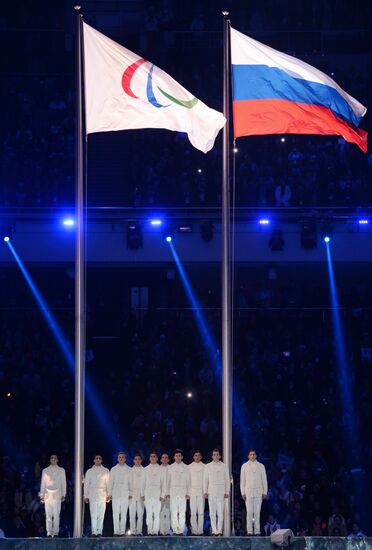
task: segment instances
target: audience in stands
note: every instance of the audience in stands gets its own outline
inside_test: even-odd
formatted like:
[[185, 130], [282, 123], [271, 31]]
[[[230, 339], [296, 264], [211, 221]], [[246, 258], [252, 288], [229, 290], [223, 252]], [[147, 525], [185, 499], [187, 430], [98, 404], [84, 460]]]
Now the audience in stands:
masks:
[[[337, 367], [332, 350], [332, 317], [328, 310], [271, 310], [266, 308], [240, 311], [235, 324], [233, 471], [236, 534], [245, 532], [245, 508], [239, 493], [239, 471], [248, 448], [254, 445], [267, 469], [270, 491], [262, 512], [262, 534], [268, 534], [277, 526], [291, 528], [296, 535], [362, 536], [369, 533], [368, 513], [372, 492], [370, 475], [372, 455], [369, 436], [371, 417], [371, 387], [364, 383], [365, 372], [370, 366], [360, 350], [372, 347], [370, 310], [361, 308], [346, 310], [343, 320], [352, 349], [353, 376], [357, 390], [358, 434], [365, 450], [364, 456], [349, 452], [343, 425], [346, 421], [340, 396]], [[150, 449], [171, 451], [181, 445], [185, 451], [185, 462], [191, 461], [193, 448], [202, 448], [204, 461], [210, 460], [210, 450], [221, 443], [219, 352], [214, 359], [205, 349], [190, 311], [149, 309], [145, 315], [118, 304], [115, 312], [99, 292], [89, 299], [88, 342], [90, 360], [87, 365], [87, 375], [101, 402], [103, 412], [91, 408], [87, 393], [86, 457], [98, 450], [103, 453], [105, 466], [112, 466], [114, 453], [123, 446], [131, 456], [138, 451], [146, 458]], [[7, 536], [44, 536], [44, 509], [37, 496], [41, 472], [51, 451], [56, 451], [68, 477], [68, 496], [62, 508], [61, 533], [71, 534], [73, 494], [73, 377], [56, 347], [41, 317], [33, 308], [19, 309], [26, 296], [22, 292], [6, 297], [13, 309], [2, 313], [0, 329], [0, 378], [4, 392], [1, 401], [1, 414], [7, 431], [1, 445], [0, 526]], [[58, 317], [67, 334], [71, 335], [74, 320], [68, 289], [65, 297], [49, 295], [52, 305], [59, 304]], [[109, 311], [115, 340], [90, 339], [100, 334], [103, 311]], [[270, 295], [271, 304], [292, 300], [288, 287], [275, 284]], [[208, 327], [218, 342], [220, 322], [219, 312], [207, 310]], [[260, 306], [260, 284], [245, 288], [245, 299], [254, 307]], [[366, 308], [371, 295], [371, 286], [365, 284], [358, 295]], [[106, 414], [106, 425], [98, 417]]]

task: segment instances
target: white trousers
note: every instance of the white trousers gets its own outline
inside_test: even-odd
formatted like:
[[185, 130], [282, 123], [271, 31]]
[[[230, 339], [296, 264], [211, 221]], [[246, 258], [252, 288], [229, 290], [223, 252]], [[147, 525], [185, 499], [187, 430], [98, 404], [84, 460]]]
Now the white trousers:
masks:
[[165, 499], [165, 500], [161, 502], [160, 519], [160, 534], [165, 535], [169, 534], [170, 528], [170, 503], [169, 499]]
[[222, 534], [223, 528], [224, 504], [224, 496], [209, 496], [208, 500], [209, 504], [209, 511], [212, 534]]
[[160, 515], [161, 503], [160, 498], [151, 496], [145, 496], [146, 519], [147, 529], [149, 535], [157, 535], [159, 532]]
[[258, 497], [247, 497], [245, 503], [246, 501], [247, 523], [247, 533], [250, 534], [256, 534], [256, 535], [261, 533], [260, 524], [260, 513], [262, 502], [262, 496]]
[[191, 526], [191, 530], [193, 534], [198, 535], [203, 535], [204, 520], [204, 516], [205, 500], [203, 495], [198, 495], [196, 496], [191, 496], [190, 498]]
[[106, 508], [106, 500], [98, 500], [100, 501], [89, 499], [89, 503], [91, 519], [92, 534], [95, 535], [102, 534], [104, 517]]
[[143, 521], [144, 505], [141, 500], [136, 500], [132, 498], [129, 503], [130, 528], [131, 534], [134, 535], [142, 535], [143, 527]]
[[113, 520], [114, 528], [114, 535], [121, 535], [125, 534], [126, 525], [127, 521], [128, 503], [128, 496], [123, 498], [113, 498], [112, 501]]
[[179, 495], [173, 496], [171, 494], [170, 501], [171, 525], [173, 533], [178, 534], [183, 534], [185, 527], [186, 500], [185, 496], [177, 496]]
[[51, 536], [58, 536], [59, 532], [60, 513], [61, 507], [61, 495], [59, 490], [57, 494], [50, 492], [45, 495], [45, 506], [46, 522], [46, 526], [47, 534]]

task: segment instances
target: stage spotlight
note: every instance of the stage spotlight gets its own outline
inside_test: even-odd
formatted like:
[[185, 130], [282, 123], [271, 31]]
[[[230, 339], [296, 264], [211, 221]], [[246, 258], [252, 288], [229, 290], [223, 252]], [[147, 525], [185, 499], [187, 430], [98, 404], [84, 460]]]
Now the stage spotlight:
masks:
[[162, 220], [160, 219], [152, 219], [151, 221], [150, 219], [150, 224], [155, 227], [157, 226], [161, 226], [162, 224]]
[[272, 251], [282, 251], [284, 248], [284, 241], [282, 232], [280, 229], [276, 229], [272, 231], [271, 236], [269, 242], [269, 246]]
[[369, 224], [369, 220], [367, 219], [359, 219], [358, 221], [359, 225], [367, 225]]
[[[330, 220], [324, 220], [321, 222], [320, 229], [320, 235], [324, 242], [329, 242], [330, 239], [333, 233], [333, 226]], [[326, 236], [329, 240], [327, 241], [325, 240]]]
[[301, 235], [301, 246], [306, 250], [310, 250], [315, 248], [317, 244], [317, 230], [315, 221], [307, 221], [302, 224]]
[[62, 221], [64, 222], [62, 222], [65, 227], [74, 227], [75, 223], [74, 219], [72, 218], [67, 218]]
[[329, 243], [330, 242], [330, 238], [327, 234], [325, 237], [324, 235], [324, 241], [325, 243]]
[[172, 243], [172, 237], [168, 235], [167, 237], [166, 235], [166, 242], [170, 243], [171, 241]]
[[266, 218], [261, 218], [263, 219], [259, 219], [259, 225], [264, 226], [268, 225], [270, 224], [270, 220]]
[[191, 392], [188, 392], [187, 394], [187, 398], [191, 399], [193, 395]]
[[196, 171], [200, 174], [202, 173], [202, 169], [200, 168]]
[[143, 247], [143, 243], [142, 230], [139, 222], [135, 221], [130, 221], [127, 226], [127, 230], [126, 239], [127, 248], [134, 250], [136, 250]]
[[0, 226], [0, 234], [3, 241], [7, 243], [11, 241], [12, 240], [13, 232], [13, 227], [10, 225], [5, 225], [5, 224]]
[[233, 151], [235, 154], [238, 153], [238, 149], [239, 148], [235, 147], [234, 146]]
[[183, 224], [178, 225], [178, 232], [181, 233], [192, 233], [193, 231], [193, 226], [194, 225], [185, 223]]
[[284, 137], [283, 137], [279, 140], [283, 143], [286, 141]]
[[213, 239], [214, 233], [214, 227], [212, 223], [210, 222], [202, 222], [201, 225], [201, 236], [204, 241], [208, 243], [209, 242]]

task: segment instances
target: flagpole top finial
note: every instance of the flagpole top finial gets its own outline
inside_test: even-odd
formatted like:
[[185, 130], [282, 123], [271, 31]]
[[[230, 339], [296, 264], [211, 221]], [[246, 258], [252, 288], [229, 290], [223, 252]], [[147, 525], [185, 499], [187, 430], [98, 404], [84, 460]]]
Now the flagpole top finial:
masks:
[[79, 4], [75, 4], [74, 6], [74, 10], [78, 13], [79, 13], [81, 9], [81, 5]]
[[223, 9], [222, 14], [226, 19], [229, 15], [229, 11], [225, 10], [224, 11]]

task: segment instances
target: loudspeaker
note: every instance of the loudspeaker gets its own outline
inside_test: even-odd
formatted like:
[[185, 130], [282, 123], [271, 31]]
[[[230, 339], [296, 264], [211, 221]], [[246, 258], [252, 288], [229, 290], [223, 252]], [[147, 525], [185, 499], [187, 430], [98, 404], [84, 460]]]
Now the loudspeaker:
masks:
[[271, 534], [270, 539], [271, 543], [281, 547], [289, 546], [294, 540], [294, 535], [291, 529], [278, 529], [278, 530]]

